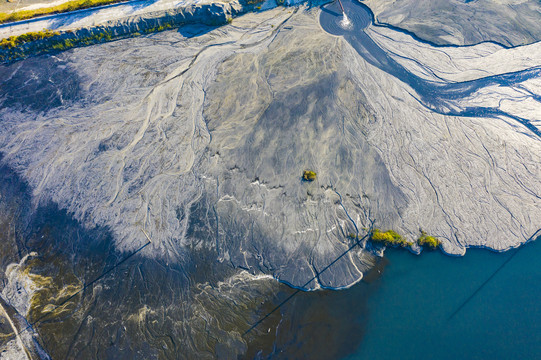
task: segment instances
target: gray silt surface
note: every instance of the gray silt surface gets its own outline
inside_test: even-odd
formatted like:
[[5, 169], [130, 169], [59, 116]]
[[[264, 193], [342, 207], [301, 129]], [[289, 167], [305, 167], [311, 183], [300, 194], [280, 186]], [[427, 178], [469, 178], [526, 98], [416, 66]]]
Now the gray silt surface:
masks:
[[426, 80], [414, 75], [395, 61], [368, 36], [363, 30], [373, 22], [373, 15], [367, 7], [356, 0], [344, 0], [343, 4], [346, 14], [351, 18], [352, 26], [347, 28], [341, 24], [342, 18], [340, 9], [336, 2], [323, 6], [320, 18], [320, 23], [324, 30], [331, 34], [344, 37], [366, 61], [395, 77], [412, 87], [419, 96], [419, 100], [427, 107], [434, 111], [449, 115], [475, 117], [486, 117], [504, 115], [512, 118], [526, 127], [536, 136], [541, 137], [541, 131], [526, 119], [507, 113], [499, 109], [473, 105], [459, 109], [449, 109], [448, 103], [454, 100], [466, 98], [486, 87], [497, 85], [502, 86], [513, 86], [529, 79], [534, 79], [541, 76], [541, 67], [534, 67], [522, 71], [492, 76], [464, 82], [436, 82]]

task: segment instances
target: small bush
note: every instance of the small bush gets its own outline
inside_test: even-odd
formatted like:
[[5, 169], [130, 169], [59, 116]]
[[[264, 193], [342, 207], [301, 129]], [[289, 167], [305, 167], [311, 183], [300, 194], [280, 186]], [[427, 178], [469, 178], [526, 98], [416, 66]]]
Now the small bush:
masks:
[[427, 233], [423, 231], [421, 231], [421, 236], [417, 241], [418, 245], [427, 247], [432, 250], [433, 250], [440, 246], [441, 245], [441, 241], [440, 241], [435, 237], [427, 235]]
[[414, 244], [408, 241], [396, 232], [392, 230], [388, 230], [384, 232], [378, 229], [373, 229], [370, 238], [372, 242], [381, 244], [387, 246], [395, 246], [406, 247], [411, 246]]
[[311, 181], [309, 182], [316, 180], [316, 174], [314, 171], [306, 170], [303, 173], [303, 180], [307, 181]]

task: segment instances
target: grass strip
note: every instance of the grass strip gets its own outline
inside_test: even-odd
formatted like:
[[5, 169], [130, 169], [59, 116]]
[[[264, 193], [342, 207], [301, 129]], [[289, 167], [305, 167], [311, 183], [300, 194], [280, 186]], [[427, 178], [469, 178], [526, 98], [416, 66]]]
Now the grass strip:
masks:
[[90, 8], [99, 6], [128, 1], [126, 0], [72, 0], [74, 1], [69, 1], [56, 6], [29, 10], [22, 10], [9, 13], [0, 13], [0, 24], [9, 22], [13, 22], [32, 18], [45, 15], [55, 14]]
[[45, 30], [36, 32], [29, 32], [21, 35], [8, 37], [0, 40], [0, 47], [10, 49], [28, 42], [39, 40], [51, 37], [61, 33], [53, 31], [46, 29]]

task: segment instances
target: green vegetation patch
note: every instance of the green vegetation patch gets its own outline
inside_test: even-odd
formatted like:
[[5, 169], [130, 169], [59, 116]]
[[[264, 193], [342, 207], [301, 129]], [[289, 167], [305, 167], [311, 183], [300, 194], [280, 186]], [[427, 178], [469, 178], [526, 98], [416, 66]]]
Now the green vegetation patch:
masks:
[[161, 32], [162, 31], [172, 29], [179, 26], [173, 23], [169, 22], [167, 22], [160, 25], [150, 28], [145, 29], [144, 32], [147, 33]]
[[432, 250], [433, 250], [440, 246], [442, 242], [435, 237], [427, 235], [427, 233], [423, 231], [421, 231], [421, 236], [417, 241], [418, 245], [426, 247]]
[[44, 15], [68, 12], [78, 10], [122, 2], [127, 0], [72, 0], [59, 5], [51, 7], [37, 9], [16, 11], [9, 13], [0, 13], [0, 23], [12, 22], [17, 21], [24, 20]]
[[16, 36], [13, 36], [0, 40], [0, 47], [5, 48], [13, 48], [22, 44], [33, 41], [48, 38], [56, 35], [60, 35], [60, 33], [46, 29], [45, 30], [36, 32], [31, 32]]
[[[30, 55], [34, 55], [54, 51], [63, 51], [78, 46], [85, 46], [112, 40], [113, 37], [111, 31], [102, 31], [84, 36], [77, 36], [74, 32], [70, 31], [62, 33], [47, 30], [36, 33], [28, 33], [15, 37], [11, 37], [0, 41], [0, 62], [8, 62], [24, 58]], [[43, 39], [47, 39], [45, 43], [29, 44], [35, 41]]]
[[303, 173], [303, 180], [307, 181], [311, 181], [309, 182], [316, 180], [316, 174], [314, 171], [306, 170]]
[[387, 246], [395, 246], [406, 247], [411, 246], [414, 244], [408, 241], [396, 232], [392, 230], [388, 230], [384, 232], [378, 229], [373, 229], [373, 230], [370, 236], [370, 240], [375, 243], [381, 244]]
[[[31, 55], [36, 55], [53, 51], [62, 51], [81, 46], [86, 46], [109, 41], [116, 39], [141, 36], [141, 33], [137, 32], [122, 34], [115, 34], [110, 30], [103, 28], [96, 28], [90, 32], [74, 30], [68, 30], [62, 33], [49, 30], [31, 33], [32, 32], [0, 40], [0, 63], [7, 63], [25, 58]], [[166, 22], [146, 29], [141, 32], [144, 34], [158, 32], [175, 28], [181, 25], [174, 22]], [[49, 39], [45, 42], [32, 44], [33, 41], [47, 39]]]
[[[163, 31], [176, 28], [183, 25], [196, 22], [200, 24], [200, 16], [194, 12], [194, 14], [186, 13], [184, 18], [178, 18], [165, 22], [159, 20], [155, 21], [146, 21], [142, 24], [145, 29], [138, 32], [131, 32], [125, 29], [120, 29], [108, 30], [103, 27], [97, 27], [90, 30], [82, 29], [57, 32], [46, 30], [38, 32], [32, 32], [0, 40], [0, 63], [9, 63], [23, 59], [28, 57], [50, 52], [62, 51], [81, 46], [86, 46], [113, 40], [138, 36], [145, 34]], [[82, 8], [93, 6], [102, 5], [121, 1], [101, 0], [88, 0], [84, 1], [71, 1], [62, 5], [77, 3]], [[210, 21], [204, 21], [205, 24], [214, 26], [223, 25], [232, 21], [232, 17], [219, 15], [211, 17]], [[20, 20], [19, 15], [9, 14], [9, 21]], [[5, 14], [0, 14], [0, 23], [3, 21], [8, 21]], [[76, 10], [73, 6], [69, 7], [67, 11]]]
[[72, 39], [66, 39], [60, 40], [52, 45], [52, 48], [56, 50], [66, 50], [78, 46], [84, 46], [91, 45], [96, 43], [108, 41], [112, 40], [112, 36], [110, 32], [107, 31], [89, 36]]
[[252, 5], [261, 4], [266, 0], [245, 0], [245, 3], [248, 5]]

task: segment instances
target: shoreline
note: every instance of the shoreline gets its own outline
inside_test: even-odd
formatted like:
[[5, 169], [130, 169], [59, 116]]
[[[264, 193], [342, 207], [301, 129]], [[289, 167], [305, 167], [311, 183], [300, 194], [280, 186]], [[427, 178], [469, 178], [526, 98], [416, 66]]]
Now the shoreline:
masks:
[[58, 34], [45, 38], [28, 42], [9, 48], [0, 48], [0, 63], [9, 64], [33, 56], [54, 52], [63, 51], [71, 48], [89, 45], [143, 35], [155, 32], [177, 28], [186, 25], [195, 25], [220, 26], [231, 22], [233, 18], [243, 14], [253, 9], [252, 5], [246, 6], [237, 1], [228, 3], [212, 2], [201, 4], [192, 4], [174, 9], [146, 13], [104, 22], [97, 25], [72, 30], [54, 29]]

